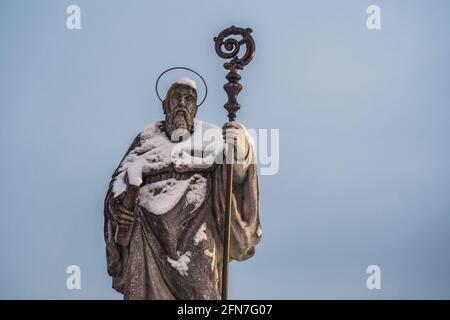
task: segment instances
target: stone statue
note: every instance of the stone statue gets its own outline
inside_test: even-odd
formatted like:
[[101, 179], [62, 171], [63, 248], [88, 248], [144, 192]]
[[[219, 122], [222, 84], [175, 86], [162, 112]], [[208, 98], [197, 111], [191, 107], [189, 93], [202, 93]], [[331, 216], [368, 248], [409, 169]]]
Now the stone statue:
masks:
[[112, 177], [106, 197], [104, 209], [104, 232], [106, 244], [107, 271], [113, 279], [112, 286], [127, 299], [220, 299], [224, 224], [226, 171], [224, 157], [229, 143], [234, 143], [236, 157], [234, 166], [230, 250], [230, 260], [242, 261], [252, 257], [261, 238], [261, 228], [259, 218], [259, 196], [257, 170], [252, 142], [244, 126], [236, 122], [228, 122], [221, 128], [195, 119], [197, 111], [197, 89], [194, 81], [183, 77], [170, 87], [163, 102], [164, 120], [147, 126], [134, 140]]

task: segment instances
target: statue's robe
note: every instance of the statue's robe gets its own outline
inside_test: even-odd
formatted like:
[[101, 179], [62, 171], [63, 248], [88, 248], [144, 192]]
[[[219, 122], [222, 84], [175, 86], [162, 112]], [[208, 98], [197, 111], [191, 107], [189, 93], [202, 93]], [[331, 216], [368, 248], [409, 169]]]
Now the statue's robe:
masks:
[[[226, 167], [219, 159], [223, 158], [223, 146], [222, 129], [204, 122], [196, 121], [190, 138], [182, 142], [171, 142], [167, 137], [160, 122], [150, 125], [136, 137], [113, 176], [105, 200], [104, 214], [105, 222], [104, 228], [107, 254], [107, 267], [109, 275], [113, 278], [113, 288], [122, 293], [125, 299], [220, 299], [223, 245], [225, 203]], [[256, 245], [261, 239], [258, 202], [259, 198], [257, 171], [254, 152], [249, 136], [245, 135], [249, 142], [249, 147], [243, 163], [236, 165], [233, 184], [230, 253], [230, 260], [245, 260], [254, 255]], [[131, 240], [128, 245], [120, 245], [115, 242], [115, 233], [118, 226], [118, 206], [125, 196], [128, 184], [141, 181], [139, 202], [134, 214], [135, 220], [132, 226]]]

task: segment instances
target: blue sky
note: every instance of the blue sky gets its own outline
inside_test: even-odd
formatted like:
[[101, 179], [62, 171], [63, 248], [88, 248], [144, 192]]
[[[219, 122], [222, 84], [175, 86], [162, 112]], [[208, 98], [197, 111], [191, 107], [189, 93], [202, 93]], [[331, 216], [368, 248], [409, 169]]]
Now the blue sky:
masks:
[[[4, 0], [0, 1], [0, 167], [0, 249], [2, 253], [0, 268], [0, 298], [119, 299], [106, 275], [102, 207], [110, 177], [133, 138], [147, 124], [162, 118], [161, 106], [153, 90], [158, 74], [171, 66], [187, 66], [200, 72], [209, 84], [209, 94], [197, 117], [220, 126], [226, 121], [223, 61], [214, 53], [213, 37], [232, 24], [253, 29], [257, 48], [256, 57], [242, 74], [244, 89], [239, 98], [242, 106], [237, 119], [249, 128], [280, 129], [280, 169], [277, 175], [260, 176], [261, 216], [264, 237], [251, 260], [230, 265], [230, 298], [320, 299], [381, 298], [450, 298], [449, 201], [450, 72], [449, 54], [450, 4], [446, 1], [255, 1], [85, 1], [20, 1]], [[74, 263], [82, 267], [82, 290], [66, 290], [66, 267]], [[371, 31], [366, 28], [366, 8], [372, 4], [380, 5], [382, 30]], [[366, 289], [366, 267], [373, 264], [381, 266], [382, 290]], [[73, 3], [81, 7], [81, 30], [66, 29], [66, 7]], [[162, 83], [163, 87], [179, 76], [175, 74]]]

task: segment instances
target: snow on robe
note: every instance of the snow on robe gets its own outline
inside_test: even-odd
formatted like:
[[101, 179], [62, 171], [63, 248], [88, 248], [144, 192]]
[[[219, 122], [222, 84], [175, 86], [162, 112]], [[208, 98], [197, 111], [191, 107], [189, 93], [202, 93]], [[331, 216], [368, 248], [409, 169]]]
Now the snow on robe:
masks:
[[[223, 146], [222, 129], [204, 122], [195, 121], [194, 131], [188, 140], [181, 142], [171, 142], [167, 137], [160, 122], [150, 125], [136, 137], [113, 176], [106, 196], [104, 210], [105, 224], [104, 228], [107, 253], [107, 267], [109, 275], [113, 278], [113, 288], [122, 293], [125, 299], [220, 299], [225, 205], [226, 168], [216, 156], [223, 157]], [[254, 255], [256, 245], [261, 239], [258, 202], [259, 196], [257, 172], [251, 138], [247, 135], [249, 150], [243, 163], [236, 165], [233, 180], [230, 256], [230, 260], [245, 260]], [[130, 184], [140, 185], [139, 203], [135, 211], [130, 244], [125, 247], [114, 242], [114, 237], [117, 226], [117, 206], [126, 193], [125, 173]]]

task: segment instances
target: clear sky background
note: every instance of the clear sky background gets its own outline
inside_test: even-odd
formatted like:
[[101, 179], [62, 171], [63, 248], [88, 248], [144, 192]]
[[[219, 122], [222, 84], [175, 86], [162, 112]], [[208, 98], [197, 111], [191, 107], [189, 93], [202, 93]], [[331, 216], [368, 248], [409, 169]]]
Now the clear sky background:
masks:
[[[0, 0], [0, 298], [59, 299], [119, 299], [106, 272], [103, 233], [103, 202], [110, 177], [135, 135], [147, 124], [162, 118], [161, 107], [153, 89], [157, 75], [167, 68], [178, 65], [191, 67], [203, 74], [209, 85], [209, 97], [198, 113], [199, 119], [221, 125], [226, 121], [223, 62], [215, 53], [212, 38], [231, 24], [253, 28], [258, 54], [242, 74], [244, 88], [238, 120], [250, 128], [280, 129], [280, 169], [277, 175], [260, 176], [261, 216], [263, 239], [252, 260], [231, 263], [230, 298], [321, 299], [378, 298], [450, 298], [450, 152], [449, 148], [450, 126], [450, 1], [364, 1], [360, 0], [330, 1], [226, 1], [206, 0], [174, 1]], [[82, 290], [66, 289], [66, 267], [73, 264], [81, 266]], [[381, 7], [381, 30], [371, 31], [366, 28], [366, 8], [373, 3]], [[66, 29], [66, 7], [72, 3], [81, 6], [81, 30]], [[366, 289], [366, 267], [373, 264], [380, 265], [382, 290]], [[174, 73], [163, 87], [180, 75]]]

